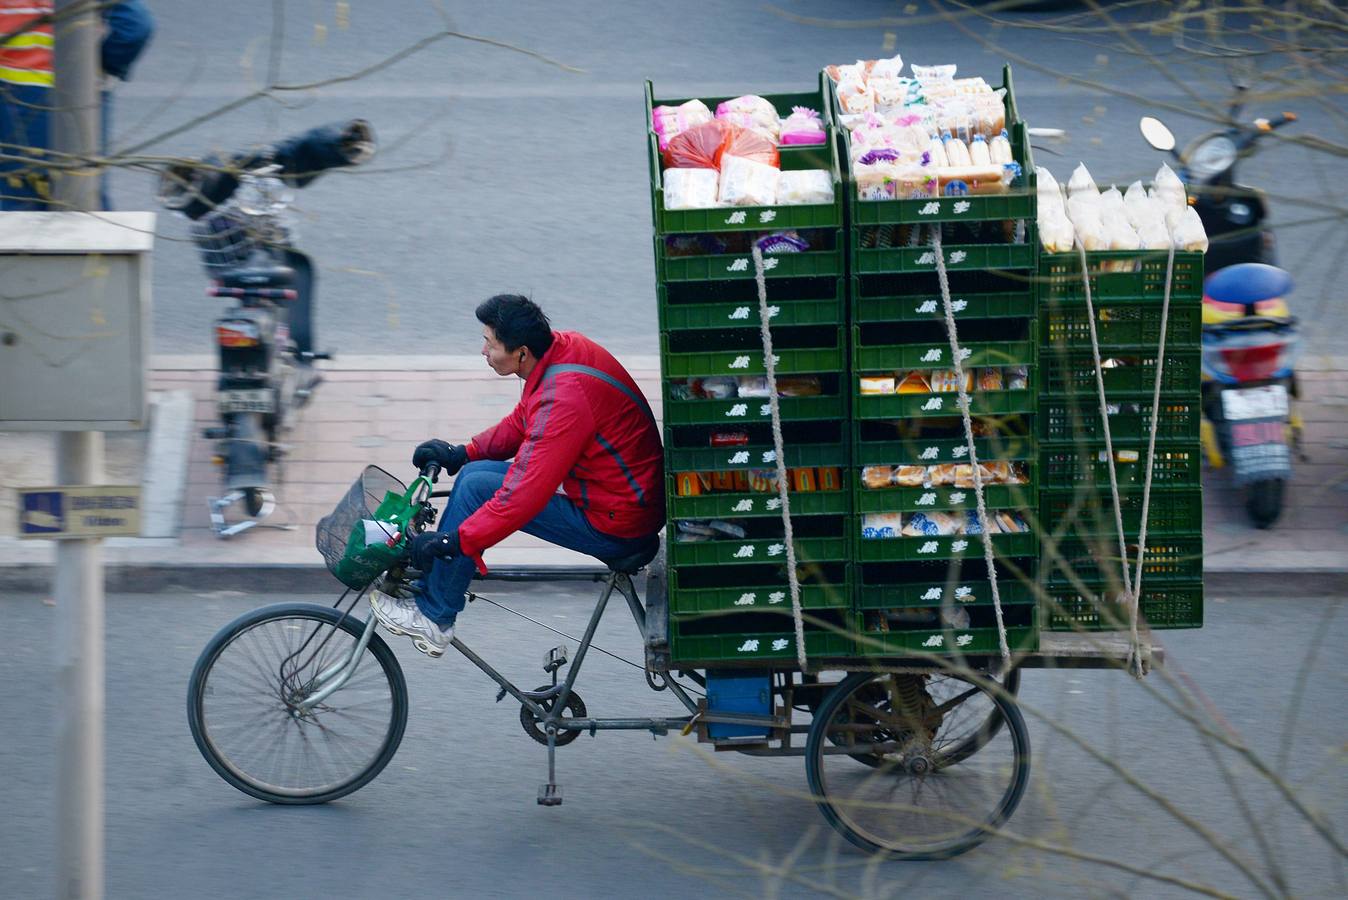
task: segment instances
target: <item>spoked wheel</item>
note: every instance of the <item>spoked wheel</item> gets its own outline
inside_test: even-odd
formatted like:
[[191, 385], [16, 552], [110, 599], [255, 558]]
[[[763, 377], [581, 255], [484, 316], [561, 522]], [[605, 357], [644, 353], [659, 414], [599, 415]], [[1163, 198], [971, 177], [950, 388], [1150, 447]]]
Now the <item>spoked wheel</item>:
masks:
[[[897, 859], [939, 859], [957, 855], [977, 845], [1010, 817], [1027, 786], [1030, 766], [1029, 742], [1022, 714], [1002, 691], [995, 692], [969, 677], [945, 673], [862, 673], [849, 674], [826, 698], [813, 719], [806, 748], [807, 777], [816, 802], [826, 819], [851, 842], [870, 852]], [[855, 765], [865, 756], [867, 768]]]
[[281, 604], [252, 611], [223, 628], [204, 649], [191, 675], [187, 700], [189, 725], [196, 744], [208, 763], [225, 781], [253, 797], [279, 804], [316, 804], [336, 799], [363, 787], [387, 765], [399, 745], [407, 720], [407, 687], [394, 653], [377, 634], [372, 635], [348, 682], [309, 710], [298, 705], [315, 691], [320, 674], [335, 670], [350, 657], [364, 630], [365, 623], [331, 608], [304, 604]]

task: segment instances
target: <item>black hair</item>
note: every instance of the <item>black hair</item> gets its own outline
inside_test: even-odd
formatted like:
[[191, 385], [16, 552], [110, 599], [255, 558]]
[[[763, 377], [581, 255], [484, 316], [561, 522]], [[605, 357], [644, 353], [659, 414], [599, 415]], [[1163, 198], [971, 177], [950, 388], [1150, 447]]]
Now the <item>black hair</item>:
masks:
[[521, 295], [499, 294], [487, 299], [478, 306], [475, 313], [481, 323], [490, 327], [508, 351], [512, 352], [522, 346], [528, 348], [535, 358], [541, 358], [553, 343], [553, 337], [548, 318], [534, 302]]

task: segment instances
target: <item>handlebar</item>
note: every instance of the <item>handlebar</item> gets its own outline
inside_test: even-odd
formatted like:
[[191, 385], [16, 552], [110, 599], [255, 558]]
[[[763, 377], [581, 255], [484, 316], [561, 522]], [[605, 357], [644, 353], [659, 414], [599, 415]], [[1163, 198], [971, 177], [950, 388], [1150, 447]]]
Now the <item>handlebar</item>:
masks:
[[438, 462], [432, 461], [423, 466], [420, 471], [420, 476], [434, 483], [438, 480], [438, 476], [441, 470], [441, 466]]

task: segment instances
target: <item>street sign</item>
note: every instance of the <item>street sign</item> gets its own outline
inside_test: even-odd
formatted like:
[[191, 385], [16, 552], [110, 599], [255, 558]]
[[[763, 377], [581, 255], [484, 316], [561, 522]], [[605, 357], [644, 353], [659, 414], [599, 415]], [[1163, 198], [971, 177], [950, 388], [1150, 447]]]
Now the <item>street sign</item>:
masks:
[[19, 490], [19, 538], [53, 539], [119, 536], [137, 536], [140, 532], [141, 495], [139, 486], [76, 485], [68, 486], [25, 488]]

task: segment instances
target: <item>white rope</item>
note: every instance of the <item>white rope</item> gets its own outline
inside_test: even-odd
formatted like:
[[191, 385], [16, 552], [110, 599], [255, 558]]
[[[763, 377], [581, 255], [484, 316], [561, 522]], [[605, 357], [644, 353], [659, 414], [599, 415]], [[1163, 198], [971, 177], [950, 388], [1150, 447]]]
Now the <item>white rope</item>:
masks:
[[771, 425], [774, 444], [778, 493], [781, 503], [781, 514], [784, 526], [786, 558], [798, 663], [802, 672], [807, 672], [807, 663], [799, 582], [797, 575], [793, 533], [790, 512], [788, 484], [775, 371], [775, 360], [769, 324], [771, 315], [767, 303], [764, 261], [760, 247], [756, 241], [752, 247], [759, 305], [760, 327], [770, 402]]
[[977, 508], [977, 513], [997, 624], [1000, 651], [1004, 664], [1003, 677], [1010, 666], [1010, 656], [1003, 616], [995, 567], [991, 533], [989, 528], [981, 472], [974, 439], [960, 346], [958, 342], [955, 317], [942, 250], [940, 225], [935, 225], [932, 239], [944, 308], [945, 320], [957, 381], [960, 408], [970, 463], [973, 471]]
[[1139, 677], [1142, 673], [1140, 640], [1138, 632], [1138, 622], [1149, 511], [1150, 494], [1153, 475], [1155, 448], [1167, 337], [1168, 318], [1171, 296], [1175, 249], [1173, 240], [1169, 248], [1154, 385], [1147, 460], [1145, 475], [1137, 560], [1134, 581], [1134, 593], [1129, 608], [1130, 648], [1127, 663], [1129, 670]]

